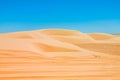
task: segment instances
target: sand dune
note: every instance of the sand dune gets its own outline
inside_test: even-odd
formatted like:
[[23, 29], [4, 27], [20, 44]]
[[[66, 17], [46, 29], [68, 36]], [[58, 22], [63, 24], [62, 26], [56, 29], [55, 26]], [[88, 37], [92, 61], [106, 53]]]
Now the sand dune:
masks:
[[40, 30], [24, 32], [16, 32], [12, 33], [0, 34], [0, 80], [120, 80], [120, 50], [120, 37], [109, 34], [95, 33], [97, 34], [88, 34], [82, 33], [78, 31], [72, 30], [52, 29], [43, 29], [45, 30]]
[[30, 36], [31, 32], [13, 32], [15, 33], [11, 33], [1, 34], [0, 37], [4, 37], [17, 38], [21, 38], [23, 39], [26, 38], [24, 39], [28, 38], [32, 38], [31, 34]]
[[115, 35], [113, 36], [120, 37], [120, 34], [112, 34]]
[[89, 33], [91, 34], [87, 34], [96, 40], [105, 40], [110, 39], [115, 37], [115, 36], [111, 34], [99, 33]]

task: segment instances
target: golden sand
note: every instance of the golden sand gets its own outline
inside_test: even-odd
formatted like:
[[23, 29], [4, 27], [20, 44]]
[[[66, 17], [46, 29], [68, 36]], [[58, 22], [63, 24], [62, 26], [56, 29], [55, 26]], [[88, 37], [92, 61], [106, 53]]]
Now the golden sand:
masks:
[[40, 30], [24, 32], [16, 32], [12, 33], [0, 34], [0, 80], [120, 80], [120, 36], [112, 35], [111, 34], [95, 33], [87, 34], [72, 30], [64, 30], [50, 29], [46, 29], [44, 30]]

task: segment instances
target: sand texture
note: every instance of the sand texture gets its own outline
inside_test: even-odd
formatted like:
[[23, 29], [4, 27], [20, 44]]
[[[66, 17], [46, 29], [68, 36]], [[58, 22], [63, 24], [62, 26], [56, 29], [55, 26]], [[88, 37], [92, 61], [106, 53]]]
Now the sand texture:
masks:
[[78, 31], [72, 30], [52, 29], [46, 29], [42, 30], [39, 30], [22, 32], [18, 32], [10, 33], [0, 34], [0, 80], [120, 80], [120, 35], [116, 35], [99, 33], [94, 33], [86, 34]]

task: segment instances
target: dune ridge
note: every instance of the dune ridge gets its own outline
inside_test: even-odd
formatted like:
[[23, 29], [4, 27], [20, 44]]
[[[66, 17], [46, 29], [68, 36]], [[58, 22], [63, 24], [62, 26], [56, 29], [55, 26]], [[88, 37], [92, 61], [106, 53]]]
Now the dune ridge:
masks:
[[120, 78], [120, 48], [120, 37], [111, 34], [95, 33], [86, 34], [78, 31], [73, 30], [55, 29], [42, 29], [44, 30], [40, 30], [21, 32], [16, 32], [12, 33], [0, 34], [0, 80], [82, 80], [95, 80], [119, 80]]

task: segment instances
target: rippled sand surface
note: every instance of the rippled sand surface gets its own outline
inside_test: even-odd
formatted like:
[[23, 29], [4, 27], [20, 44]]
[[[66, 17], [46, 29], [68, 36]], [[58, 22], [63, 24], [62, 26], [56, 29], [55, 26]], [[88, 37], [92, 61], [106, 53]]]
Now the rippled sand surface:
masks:
[[12, 33], [0, 34], [0, 80], [120, 80], [120, 36], [118, 35], [107, 34], [99, 33], [94, 33], [88, 34], [82, 33], [78, 31], [70, 30], [47, 29], [46, 29], [42, 30], [40, 30], [24, 32], [18, 32]]

